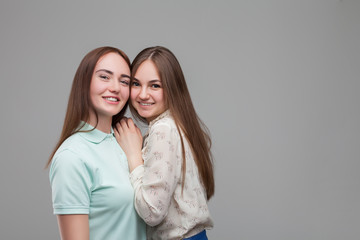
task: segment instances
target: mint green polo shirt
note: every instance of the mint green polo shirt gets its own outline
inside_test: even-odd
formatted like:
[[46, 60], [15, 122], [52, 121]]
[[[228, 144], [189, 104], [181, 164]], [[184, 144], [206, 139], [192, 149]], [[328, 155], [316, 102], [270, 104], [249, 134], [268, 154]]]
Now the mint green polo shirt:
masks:
[[[89, 214], [90, 239], [99, 240], [114, 240], [118, 239], [135, 240], [139, 240], [146, 239], [146, 226], [142, 219], [138, 216], [134, 207], [134, 191], [129, 179], [129, 170], [126, 156], [113, 135], [95, 129], [89, 132], [78, 132], [68, 138], [64, 142], [56, 152], [51, 163], [49, 175], [52, 192], [52, 197], [54, 214]], [[80, 130], [89, 130], [93, 129], [92, 125], [87, 124]]]

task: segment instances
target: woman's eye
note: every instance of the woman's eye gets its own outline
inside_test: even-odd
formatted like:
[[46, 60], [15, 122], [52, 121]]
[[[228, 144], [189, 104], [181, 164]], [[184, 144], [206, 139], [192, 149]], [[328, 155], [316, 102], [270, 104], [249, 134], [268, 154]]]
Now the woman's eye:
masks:
[[158, 84], [152, 84], [152, 87], [155, 88], [160, 88], [162, 87]]
[[104, 75], [100, 75], [100, 79], [101, 78], [105, 80], [108, 80], [110, 78], [108, 76]]
[[129, 81], [125, 80], [120, 80], [121, 83], [127, 86], [129, 85]]
[[137, 82], [133, 82], [132, 85], [133, 86], [139, 86], [141, 85]]

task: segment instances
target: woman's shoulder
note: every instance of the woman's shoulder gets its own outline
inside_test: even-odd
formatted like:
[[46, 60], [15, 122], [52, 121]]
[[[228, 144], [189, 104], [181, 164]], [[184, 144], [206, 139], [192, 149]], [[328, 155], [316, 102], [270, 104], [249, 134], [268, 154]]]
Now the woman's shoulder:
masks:
[[86, 152], [86, 145], [78, 133], [75, 133], [64, 141], [61, 145], [57, 150], [54, 155], [51, 163], [50, 172], [53, 172], [56, 168], [59, 172], [60, 169], [82, 169], [87, 163]]
[[163, 117], [152, 123], [149, 127], [149, 133], [150, 135], [155, 132], [161, 131], [165, 131], [165, 132], [169, 131], [170, 132], [177, 131], [177, 128], [174, 120], [171, 115], [167, 115]]
[[76, 132], [66, 139], [65, 140], [60, 146], [59, 149], [72, 149], [74, 145], [77, 146], [75, 145], [83, 144], [82, 136], [81, 138], [79, 132]]
[[82, 153], [86, 152], [86, 142], [80, 135], [80, 133], [74, 133], [74, 134], [67, 138], [60, 146], [57, 150], [54, 155], [54, 159], [62, 156], [66, 156], [68, 158], [69, 156], [80, 157], [81, 157]]
[[155, 139], [160, 140], [158, 139], [174, 141], [172, 140], [179, 140], [180, 134], [175, 122], [171, 115], [162, 118], [152, 124], [149, 130], [149, 139]]
[[162, 127], [166, 126], [171, 128], [175, 127], [176, 129], [176, 125], [172, 115], [171, 114], [169, 110], [167, 110], [150, 123], [150, 128], [158, 127]]

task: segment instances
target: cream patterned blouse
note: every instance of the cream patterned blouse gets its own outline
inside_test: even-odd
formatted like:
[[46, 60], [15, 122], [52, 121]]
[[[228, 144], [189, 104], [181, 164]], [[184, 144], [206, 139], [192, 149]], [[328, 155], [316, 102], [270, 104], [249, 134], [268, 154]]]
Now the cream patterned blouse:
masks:
[[180, 239], [194, 235], [205, 229], [210, 229], [213, 225], [208, 208], [206, 194], [198, 175], [198, 170], [193, 158], [191, 150], [185, 137], [183, 137], [185, 147], [186, 163], [185, 185], [182, 193], [181, 179], [182, 153], [179, 133], [170, 112], [166, 111], [150, 123], [148, 133], [145, 137], [142, 153], [144, 164], [134, 169], [130, 175], [130, 180], [135, 190], [135, 207], [138, 213], [145, 221], [149, 225], [147, 229], [147, 235], [148, 239]]

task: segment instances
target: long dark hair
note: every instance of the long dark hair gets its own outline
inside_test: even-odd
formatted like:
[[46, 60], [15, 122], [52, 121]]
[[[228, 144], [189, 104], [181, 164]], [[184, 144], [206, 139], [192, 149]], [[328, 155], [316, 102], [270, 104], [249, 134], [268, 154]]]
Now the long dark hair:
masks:
[[[130, 61], [126, 54], [119, 49], [112, 47], [106, 46], [104, 47], [96, 48], [88, 53], [82, 60], [75, 74], [68, 102], [66, 114], [62, 131], [60, 138], [49, 158], [46, 167], [49, 166], [55, 153], [64, 141], [73, 134], [79, 131], [79, 126], [82, 120], [85, 122], [89, 120], [89, 115], [90, 111], [94, 111], [98, 122], [98, 117], [90, 98], [90, 85], [94, 69], [99, 59], [103, 56], [111, 52], [118, 53], [127, 63], [130, 68]], [[114, 125], [124, 116], [128, 103], [126, 103], [122, 110], [117, 114], [113, 116], [112, 125]]]
[[[155, 65], [163, 85], [165, 102], [173, 117], [178, 130], [181, 129], [189, 143], [197, 166], [200, 178], [205, 188], [208, 200], [213, 196], [215, 187], [213, 169], [213, 158], [210, 150], [211, 146], [211, 141], [208, 130], [205, 125], [198, 116], [194, 108], [180, 64], [173, 53], [169, 49], [159, 46], [144, 49], [137, 55], [132, 63], [131, 67], [132, 81], [137, 70], [142, 63], [147, 60], [151, 60]], [[182, 170], [182, 188], [184, 185], [186, 169], [185, 153], [183, 140], [180, 133], [180, 137], [182, 148], [183, 163]], [[136, 118], [144, 120], [137, 112], [130, 102], [130, 109], [132, 113]]]

